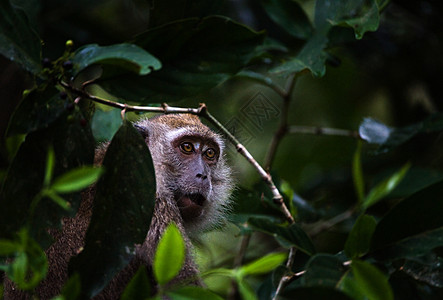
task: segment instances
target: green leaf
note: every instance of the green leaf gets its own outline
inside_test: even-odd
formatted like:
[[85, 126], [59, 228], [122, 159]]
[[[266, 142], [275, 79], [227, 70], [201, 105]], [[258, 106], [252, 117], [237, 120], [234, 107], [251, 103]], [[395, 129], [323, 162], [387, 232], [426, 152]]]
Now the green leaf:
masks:
[[285, 261], [287, 257], [287, 253], [270, 253], [265, 256], [258, 259], [239, 268], [238, 272], [243, 276], [252, 275], [264, 274], [268, 273], [274, 269]]
[[9, 123], [7, 134], [7, 136], [11, 136], [19, 134], [25, 134], [49, 127], [53, 123], [60, 118], [61, 115], [66, 112], [66, 105], [68, 100], [60, 98], [59, 92], [53, 85], [47, 85], [46, 87], [32, 90], [31, 92], [24, 97], [14, 112]]
[[342, 1], [326, 0], [316, 0], [315, 17], [315, 26], [318, 31], [327, 31], [330, 27], [339, 25], [340, 26], [348, 26], [354, 29], [356, 39], [361, 39], [366, 31], [374, 31], [378, 28], [379, 22], [379, 11], [378, 6], [375, 0], [351, 0], [343, 2]]
[[397, 205], [380, 220], [376, 227], [371, 244], [371, 254], [382, 260], [404, 257], [413, 257], [423, 255], [434, 248], [442, 245], [443, 218], [441, 218], [441, 211], [443, 211], [443, 201], [440, 200], [443, 193], [443, 182], [439, 182], [416, 193], [402, 201]]
[[96, 182], [103, 172], [103, 168], [99, 168], [91, 166], [84, 166], [71, 170], [55, 179], [50, 188], [56, 192], [61, 194], [73, 192], [80, 191], [87, 187]]
[[405, 176], [409, 169], [411, 165], [409, 164], [404, 165], [401, 169], [391, 176], [378, 184], [373, 188], [371, 190], [364, 200], [362, 204], [362, 209], [365, 210], [379, 201], [388, 194], [395, 189]]
[[388, 278], [380, 271], [372, 265], [366, 262], [357, 260], [353, 260], [351, 264], [351, 268], [357, 285], [364, 295], [370, 300], [389, 300], [394, 299], [392, 290], [388, 282]]
[[81, 281], [79, 275], [76, 273], [68, 279], [68, 280], [64, 285], [61, 292], [61, 298], [64, 300], [75, 300], [79, 298], [81, 287]]
[[243, 279], [241, 279], [237, 281], [237, 282], [240, 294], [244, 300], [258, 300], [258, 299], [254, 291], [247, 281]]
[[35, 74], [40, 72], [41, 68], [41, 43], [40, 39], [31, 26], [23, 10], [12, 6], [9, 0], [0, 0], [0, 53], [8, 59], [18, 63], [26, 70]]
[[311, 255], [315, 253], [315, 248], [312, 242], [308, 236], [297, 224], [293, 224], [289, 226], [281, 226], [274, 223], [267, 219], [263, 218], [253, 218], [248, 219], [248, 226], [255, 230], [267, 233], [276, 237], [277, 241], [285, 247], [289, 247], [293, 246], [306, 254]]
[[45, 171], [44, 184], [43, 184], [45, 187], [49, 185], [52, 179], [55, 165], [55, 156], [54, 149], [51, 145], [48, 149], [48, 152], [46, 162], [46, 167]]
[[361, 164], [361, 159], [362, 143], [359, 141], [357, 145], [357, 148], [354, 154], [353, 159], [352, 171], [353, 177], [354, 187], [356, 191], [359, 203], [362, 204], [364, 199], [364, 181], [363, 172]]
[[48, 268], [48, 262], [45, 254], [39, 245], [29, 236], [29, 232], [25, 229], [21, 229], [18, 234], [18, 238], [16, 241], [18, 247], [15, 258], [5, 270], [6, 275], [16, 284], [18, 288], [25, 290], [30, 290], [37, 286], [41, 280], [45, 278]]
[[101, 80], [100, 84], [106, 89], [115, 95], [133, 102], [141, 103], [172, 102], [195, 96], [211, 89], [231, 76], [236, 73], [254, 57], [256, 47], [263, 41], [264, 33], [258, 33], [243, 25], [235, 22], [225, 17], [215, 16], [201, 18], [192, 18], [178, 21], [154, 28], [138, 36], [135, 43], [160, 59], [163, 65], [162, 69], [147, 76], [136, 76], [129, 74]]
[[135, 245], [143, 242], [148, 231], [153, 211], [155, 199], [155, 183], [154, 170], [148, 147], [140, 134], [133, 128], [132, 124], [125, 122], [116, 134], [108, 147], [102, 166], [108, 171], [100, 179], [96, 187], [97, 191], [94, 201], [94, 210], [88, 230], [86, 234], [84, 250], [70, 261], [70, 270], [79, 273], [82, 281], [82, 298], [90, 298], [100, 292], [107, 283], [121, 270], [127, 265], [134, 255]]
[[151, 284], [147, 274], [148, 271], [144, 265], [142, 265], [135, 274], [131, 280], [126, 287], [120, 299], [121, 300], [146, 299], [148, 299], [151, 295]]
[[[177, 300], [199, 300], [197, 299], [206, 300], [219, 300], [223, 299], [219, 296], [208, 290], [201, 287], [193, 286], [185, 286], [167, 292], [168, 299]], [[135, 298], [130, 298], [133, 299]]]
[[152, 55], [143, 49], [133, 44], [122, 43], [124, 44], [117, 44], [109, 46], [100, 46], [96, 44], [92, 44], [81, 47], [76, 51], [72, 60], [74, 64], [74, 74], [77, 74], [87, 67], [93, 64], [108, 64], [117, 66], [140, 75], [146, 75], [155, 70], [159, 70], [161, 67], [161, 62]]
[[279, 73], [284, 74], [295, 74], [303, 71], [307, 69], [316, 77], [321, 77], [325, 75], [326, 69], [325, 64], [327, 57], [327, 53], [323, 50], [327, 47], [328, 39], [324, 34], [318, 33], [312, 36], [307, 42], [298, 54], [293, 58], [275, 68], [271, 69], [271, 72]]
[[[78, 112], [71, 115], [63, 114], [47, 128], [38, 130], [27, 135], [26, 139], [21, 145], [10, 167], [0, 195], [0, 232], [3, 237], [10, 237], [29, 221], [28, 209], [32, 201], [43, 189], [43, 185], [46, 172], [46, 161], [49, 147], [53, 146], [55, 154], [55, 162], [54, 177], [58, 177], [69, 170], [85, 164], [92, 164], [94, 155], [94, 141], [89, 127], [83, 125], [82, 121], [83, 117]], [[47, 227], [60, 228], [61, 224], [60, 218], [74, 215], [80, 202], [80, 193], [64, 195], [65, 200], [69, 202], [73, 209], [68, 212], [52, 201], [40, 201], [36, 208], [30, 230], [34, 239], [44, 247], [49, 246], [50, 240], [47, 231]]]
[[302, 8], [299, 3], [289, 0], [261, 0], [262, 4], [264, 7], [266, 12], [273, 21], [280, 26], [280, 28], [296, 38], [303, 39], [307, 39], [311, 34], [313, 30], [312, 26], [306, 14]]
[[322, 286], [335, 287], [343, 275], [345, 271], [343, 264], [336, 256], [328, 254], [316, 254], [310, 258], [306, 266], [306, 272], [302, 278], [303, 285], [308, 286]]
[[359, 216], [352, 229], [346, 241], [344, 249], [345, 252], [348, 257], [351, 258], [359, 257], [365, 254], [369, 251], [371, 239], [376, 227], [376, 221], [374, 217], [364, 214]]
[[167, 283], [177, 276], [183, 265], [185, 257], [185, 244], [180, 232], [175, 224], [171, 222], [168, 226], [162, 236], [158, 244], [154, 258], [153, 267], [153, 271], [158, 284], [163, 285]]
[[13, 241], [9, 240], [2, 239], [1, 241], [0, 239], [0, 256], [8, 256], [14, 253], [15, 252], [20, 250], [20, 244], [17, 243]]
[[66, 210], [70, 210], [71, 206], [70, 203], [61, 197], [52, 190], [44, 190], [43, 195], [50, 198], [53, 201], [58, 205], [64, 209]]
[[111, 140], [114, 135], [122, 124], [121, 110], [117, 109], [113, 109], [106, 111], [97, 108], [92, 118], [91, 127], [95, 140], [101, 142], [107, 141]]

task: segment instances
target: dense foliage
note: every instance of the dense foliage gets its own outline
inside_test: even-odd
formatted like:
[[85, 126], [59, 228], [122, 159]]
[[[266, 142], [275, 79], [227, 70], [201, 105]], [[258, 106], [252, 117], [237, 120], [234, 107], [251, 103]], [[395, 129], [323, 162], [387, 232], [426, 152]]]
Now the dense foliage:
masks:
[[[0, 0], [0, 32], [2, 121], [0, 215], [0, 264], [3, 274], [29, 293], [45, 278], [48, 266], [44, 251], [52, 242], [47, 232], [48, 227], [61, 228], [61, 218], [77, 213], [81, 191], [97, 181], [95, 208], [83, 251], [70, 262], [71, 277], [58, 299], [88, 298], [100, 291], [132, 258], [135, 243], [141, 243], [148, 230], [154, 204], [155, 182], [149, 150], [128, 121], [139, 118], [143, 110], [132, 105], [158, 107], [165, 102], [170, 106], [197, 107], [200, 102], [233, 134], [271, 174], [290, 215], [285, 215], [265, 182], [231, 144], [227, 151], [238, 183], [228, 229], [219, 237], [209, 233], [200, 242], [198, 255], [206, 287], [168, 285], [183, 265], [184, 243], [176, 227], [171, 225], [160, 243], [152, 270], [160, 287], [157, 291], [174, 299], [272, 299], [338, 299], [441, 299], [443, 295], [443, 184], [441, 91], [443, 38], [440, 5], [429, 1], [347, 0], [182, 1], [178, 0], [46, 1]], [[147, 299], [153, 292], [143, 267], [128, 284], [122, 299]], [[92, 167], [95, 146], [104, 140], [112, 140], [102, 168]]]

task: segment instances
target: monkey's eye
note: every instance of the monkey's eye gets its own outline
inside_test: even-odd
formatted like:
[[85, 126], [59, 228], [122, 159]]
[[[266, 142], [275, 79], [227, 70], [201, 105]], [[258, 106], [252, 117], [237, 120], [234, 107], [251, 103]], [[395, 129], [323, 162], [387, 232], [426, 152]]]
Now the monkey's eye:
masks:
[[182, 151], [186, 153], [190, 153], [194, 151], [194, 148], [192, 144], [187, 142], [183, 142], [185, 143], [180, 144], [180, 147]]
[[205, 151], [205, 156], [209, 159], [213, 159], [215, 158], [216, 152], [213, 148], [210, 148]]

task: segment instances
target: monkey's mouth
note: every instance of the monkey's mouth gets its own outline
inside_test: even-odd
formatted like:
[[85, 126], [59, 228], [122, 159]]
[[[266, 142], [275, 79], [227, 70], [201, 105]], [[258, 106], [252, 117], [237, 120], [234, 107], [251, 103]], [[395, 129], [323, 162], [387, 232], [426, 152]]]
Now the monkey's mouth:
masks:
[[196, 194], [192, 194], [180, 195], [177, 199], [177, 204], [182, 216], [182, 217], [185, 221], [193, 219], [198, 217], [202, 214], [204, 202], [206, 200], [204, 196], [198, 193], [194, 193]]

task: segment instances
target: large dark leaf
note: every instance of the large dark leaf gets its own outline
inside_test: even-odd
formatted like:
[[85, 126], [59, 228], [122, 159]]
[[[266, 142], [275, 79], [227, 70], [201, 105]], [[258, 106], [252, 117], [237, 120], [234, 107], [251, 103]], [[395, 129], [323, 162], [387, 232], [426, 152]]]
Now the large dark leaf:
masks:
[[10, 136], [17, 134], [26, 134], [47, 127], [56, 120], [62, 113], [66, 111], [66, 106], [67, 100], [61, 98], [57, 89], [51, 85], [47, 85], [46, 87], [40, 89], [36, 89], [30, 92], [21, 102], [15, 111], [10, 121], [7, 135]]
[[253, 31], [247, 27], [224, 17], [217, 17], [213, 16], [201, 19], [195, 18], [178, 21], [151, 30], [137, 37], [136, 44], [153, 54], [162, 61], [163, 66], [161, 70], [145, 76], [139, 76], [128, 74], [101, 81], [101, 85], [116, 95], [127, 100], [140, 103], [167, 102], [179, 100], [197, 95], [212, 88], [237, 72], [248, 63], [255, 53], [255, 48], [262, 42], [264, 35]]
[[443, 182], [439, 182], [421, 191], [414, 194], [401, 202], [390, 211], [378, 224], [374, 233], [371, 245], [371, 249], [379, 259], [385, 259], [415, 256], [422, 255], [436, 247], [443, 245], [443, 240], [440, 235], [443, 230], [443, 219], [440, 212], [443, 211], [443, 202], [440, 197], [443, 193]]
[[302, 39], [306, 39], [310, 36], [313, 29], [311, 24], [306, 14], [302, 8], [299, 3], [289, 0], [262, 0], [261, 2], [270, 18], [280, 26], [284, 30], [294, 37]]
[[142, 243], [148, 231], [153, 211], [155, 196], [155, 182], [154, 171], [149, 151], [143, 139], [130, 123], [124, 123], [114, 137], [107, 151], [103, 164], [105, 173], [97, 184], [97, 190], [94, 202], [94, 210], [90, 225], [86, 234], [84, 251], [70, 262], [70, 271], [78, 272], [81, 277], [83, 297], [89, 298], [100, 292], [113, 277], [117, 273], [127, 265], [133, 256], [136, 243]]
[[[54, 147], [56, 161], [54, 174], [55, 178], [78, 166], [93, 163], [94, 144], [92, 135], [88, 126], [84, 126], [81, 115], [75, 113], [71, 115], [64, 113], [47, 128], [30, 133], [20, 148], [10, 168], [0, 195], [0, 233], [7, 236], [14, 233], [27, 222], [29, 205], [36, 195], [42, 188], [45, 174], [46, 160], [49, 148]], [[63, 195], [64, 199], [70, 202], [73, 209], [68, 212], [57, 205], [52, 201], [45, 198], [41, 200], [36, 209], [31, 229], [33, 236], [41, 244], [48, 246], [47, 231], [48, 226], [59, 227], [61, 217], [74, 214], [79, 203], [80, 197], [79, 192], [71, 195]]]
[[0, 53], [10, 60], [18, 63], [25, 69], [35, 74], [41, 70], [41, 42], [38, 36], [30, 25], [24, 11], [18, 8], [14, 8], [8, 0], [0, 0]]

